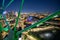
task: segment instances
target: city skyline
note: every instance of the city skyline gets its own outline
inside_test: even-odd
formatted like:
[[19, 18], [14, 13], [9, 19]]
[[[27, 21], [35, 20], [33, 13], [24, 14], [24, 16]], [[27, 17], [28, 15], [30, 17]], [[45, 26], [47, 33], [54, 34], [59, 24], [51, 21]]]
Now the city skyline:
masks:
[[[26, 0], [24, 1], [24, 5], [22, 11], [23, 12], [54, 12], [58, 10], [60, 10], [60, 2], [59, 4], [60, 0]], [[20, 9], [21, 0], [14, 0], [14, 2], [5, 10], [8, 11], [19, 11]], [[6, 1], [8, 0], [5, 0], [5, 7], [9, 2], [11, 0]]]

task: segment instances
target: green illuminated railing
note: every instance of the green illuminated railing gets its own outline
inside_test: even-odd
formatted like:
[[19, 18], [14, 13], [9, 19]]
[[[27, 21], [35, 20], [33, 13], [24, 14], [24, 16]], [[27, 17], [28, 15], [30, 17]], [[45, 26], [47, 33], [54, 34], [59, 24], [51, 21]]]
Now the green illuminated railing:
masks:
[[18, 40], [18, 36], [16, 34], [17, 32], [16, 27], [18, 23], [21, 12], [23, 7], [24, 1], [25, 0], [22, 0], [22, 1], [19, 12], [18, 11], [18, 16], [16, 20], [16, 23], [14, 27], [14, 40]]
[[[6, 8], [10, 6], [10, 4], [15, 0], [12, 0], [8, 3], [6, 7], [4, 7], [4, 4], [5, 0], [3, 0], [2, 4], [3, 10], [2, 12], [4, 12]], [[6, 31], [9, 31], [7, 30], [8, 28], [10, 31], [10, 27], [8, 21], [7, 22], [6, 17], [7, 16], [3, 15], [5, 22], [8, 27], [3, 29]]]
[[[21, 13], [24, 1], [25, 0], [22, 0], [21, 7], [20, 5], [20, 10], [18, 14], [18, 16], [16, 20], [16, 23], [14, 27], [14, 40], [18, 40], [18, 36], [16, 36], [16, 30], [17, 32], [16, 27], [18, 23], [18, 20], [20, 16], [20, 12]], [[10, 30], [10, 27], [7, 20], [6, 21], [6, 16], [4, 14], [3, 16], [8, 27], [6, 28], [2, 28], [2, 30], [6, 31]], [[9, 5], [15, 0], [12, 0], [8, 3], [6, 7], [4, 7], [4, 4], [5, 0], [3, 0], [2, 5], [3, 9], [2, 13], [8, 6], [9, 8]], [[2, 26], [1, 25], [1, 27], [2, 27]], [[17, 38], [16, 39], [16, 37], [17, 37]]]
[[4, 6], [4, 4], [5, 0], [3, 0], [2, 5], [3, 8]]
[[2, 32], [3, 26], [2, 28], [2, 23], [0, 21], [0, 32]]
[[15, 0], [11, 0], [4, 9], [5, 9], [10, 6], [10, 4]]

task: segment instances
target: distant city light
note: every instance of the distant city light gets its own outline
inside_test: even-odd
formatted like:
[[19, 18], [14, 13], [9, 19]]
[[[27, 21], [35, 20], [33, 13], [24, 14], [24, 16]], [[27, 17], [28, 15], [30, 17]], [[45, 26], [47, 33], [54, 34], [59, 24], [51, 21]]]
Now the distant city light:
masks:
[[49, 33], [44, 33], [40, 35], [42, 38], [49, 38], [53, 37], [53, 34]]
[[18, 16], [18, 12], [15, 12], [16, 18]]
[[51, 33], [45, 33], [44, 35], [47, 37], [51, 37]]
[[8, 11], [4, 11], [3, 14], [6, 14], [7, 12]]
[[20, 37], [19, 40], [22, 40]]

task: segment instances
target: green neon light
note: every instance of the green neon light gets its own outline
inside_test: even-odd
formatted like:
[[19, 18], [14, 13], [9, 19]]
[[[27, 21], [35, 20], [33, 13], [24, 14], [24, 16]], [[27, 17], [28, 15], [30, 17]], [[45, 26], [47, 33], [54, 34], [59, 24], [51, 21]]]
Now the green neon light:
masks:
[[0, 31], [1, 33], [3, 29], [2, 24], [0, 21]]
[[2, 15], [0, 13], [0, 19], [2, 19]]
[[3, 0], [2, 5], [3, 8], [4, 6], [4, 4], [5, 0]]
[[11, 0], [7, 5], [5, 8], [6, 9], [14, 0]]
[[2, 36], [2, 32], [1, 34], [2, 30], [2, 23], [0, 21], [0, 40], [3, 40]]
[[24, 2], [24, 0], [22, 0], [22, 1], [19, 12], [18, 11], [18, 16], [16, 20], [16, 23], [14, 27], [14, 40], [18, 40], [18, 36], [16, 34], [17, 32], [16, 27], [18, 23], [19, 19], [22, 9]]
[[[8, 23], [8, 21], [6, 21], [6, 16], [4, 15], [4, 19], [5, 19], [5, 21], [8, 27], [7, 28], [4, 28], [5, 31], [9, 31], [7, 30], [8, 29], [10, 30], [10, 27]], [[11, 4], [14, 0], [11, 0], [4, 10]], [[4, 1], [3, 1], [3, 4], [4, 4]], [[6, 30], [5, 29], [6, 29]]]
[[[6, 17], [7, 16], [3, 15], [5, 21], [7, 25], [7, 29], [9, 29], [10, 31], [10, 27], [8, 21], [7, 22]], [[7, 30], [7, 31], [8, 31], [9, 30]]]
[[22, 0], [22, 1], [19, 12], [18, 13], [18, 18], [17, 16], [15, 27], [17, 26], [19, 20], [18, 20], [20, 16], [22, 9], [24, 2], [24, 0]]
[[8, 32], [9, 29], [7, 27], [3, 29], [5, 32]]
[[59, 11], [57, 12], [56, 12], [50, 15], [36, 23], [22, 30], [18, 32], [17, 31], [17, 35], [21, 34], [21, 33], [30, 29], [37, 26], [39, 23], [40, 25], [50, 19], [56, 15], [60, 14], [60, 11]]

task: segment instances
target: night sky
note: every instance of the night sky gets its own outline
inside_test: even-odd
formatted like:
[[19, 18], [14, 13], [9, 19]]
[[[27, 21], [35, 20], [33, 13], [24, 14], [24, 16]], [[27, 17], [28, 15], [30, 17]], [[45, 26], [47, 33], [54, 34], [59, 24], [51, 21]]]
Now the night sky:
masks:
[[[60, 2], [59, 4], [60, 0], [25, 0], [22, 12], [54, 12], [58, 10], [60, 10]], [[20, 6], [21, 2], [21, 0], [16, 0], [5, 10], [8, 11], [19, 11]], [[11, 0], [5, 0], [5, 7], [9, 2]], [[1, 2], [0, 1], [0, 3], [1, 3]]]

